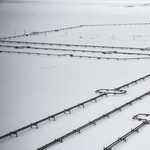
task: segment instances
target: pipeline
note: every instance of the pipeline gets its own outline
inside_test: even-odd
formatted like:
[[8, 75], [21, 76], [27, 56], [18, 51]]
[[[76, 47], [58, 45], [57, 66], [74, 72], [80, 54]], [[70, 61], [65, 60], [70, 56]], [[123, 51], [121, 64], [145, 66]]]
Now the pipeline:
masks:
[[20, 54], [26, 54], [30, 55], [30, 54], [34, 55], [49, 56], [54, 56], [65, 57], [70, 56], [71, 58], [75, 57], [73, 58], [87, 58], [91, 59], [106, 60], [125, 60], [123, 61], [130, 60], [141, 60], [150, 59], [150, 57], [134, 57], [130, 58], [126, 57], [122, 58], [116, 57], [104, 57], [90, 56], [79, 55], [69, 54], [52, 54], [48, 53], [34, 52], [28, 52], [16, 51], [0, 50], [0, 53], [7, 53], [11, 54], [9, 53]]
[[138, 117], [139, 115], [142, 116], [140, 115], [145, 116], [147, 116], [145, 117], [150, 116], [150, 114], [137, 114], [137, 115], [132, 118], [140, 121], [143, 121], [141, 124], [133, 129], [130, 130], [132, 131], [130, 131], [121, 137], [120, 137], [114, 142], [108, 146], [103, 148], [103, 150], [112, 150], [112, 148], [121, 142], [124, 141], [126, 142], [126, 138], [133, 134], [133, 133], [138, 132], [140, 131], [138, 130], [148, 124], [150, 124], [150, 120], [144, 119]]
[[150, 23], [127, 23], [123, 24], [102, 24], [88, 25], [81, 25], [69, 27], [56, 29], [52, 30], [50, 30], [39, 32], [32, 32], [29, 34], [25, 34], [13, 36], [0, 38], [0, 40], [7, 39], [15, 38], [20, 37], [22, 37], [34, 35], [44, 34], [52, 32], [58, 32], [64, 30], [68, 30], [78, 28], [85, 27], [100, 26], [118, 26], [133, 25], [150, 25]]
[[[42, 123], [43, 122], [51, 119], [55, 121], [57, 116], [68, 113], [71, 114], [71, 110], [82, 107], [83, 109], [85, 106], [85, 104], [90, 103], [94, 101], [95, 102], [97, 102], [98, 98], [102, 98], [102, 97], [114, 94], [114, 95], [119, 94], [126, 94], [126, 91], [125, 90], [121, 90], [122, 88], [129, 87], [131, 85], [136, 84], [140, 81], [144, 81], [146, 79], [150, 77], [150, 73], [149, 75], [144, 76], [138, 79], [123, 85], [117, 88], [113, 89], [100, 89], [95, 91], [96, 93], [100, 93], [101, 94], [97, 96], [82, 102], [69, 108], [63, 110], [54, 114], [37, 121], [33, 123], [31, 123], [23, 127], [16, 130], [12, 131], [11, 132], [4, 135], [0, 136], [0, 140], [1, 140], [7, 137], [14, 135], [16, 135], [17, 138], [18, 136], [18, 132], [20, 132], [24, 130], [29, 128], [36, 127], [37, 130], [38, 128], [38, 124]], [[124, 106], [131, 104], [131, 101], [130, 103], [128, 103]], [[119, 110], [123, 108], [121, 107], [120, 107]], [[107, 116], [110, 114], [108, 113], [106, 116]], [[143, 97], [142, 95], [141, 99]], [[116, 109], [115, 111], [117, 111]], [[138, 101], [138, 98], [137, 99]]]
[[[12, 48], [17, 49], [25, 49], [23, 48], [30, 49], [43, 50], [50, 51], [48, 50], [53, 51], [64, 51], [62, 52], [66, 51], [73, 52], [90, 53], [94, 53], [109, 54], [117, 54], [132, 55], [136, 55], [140, 56], [138, 55], [146, 56], [150, 56], [150, 54], [148, 53], [136, 53], [138, 52], [134, 53], [125, 52], [111, 51], [101, 51], [87, 50], [83, 50], [69, 49], [65, 49], [51, 48], [34, 47], [30, 46], [18, 46], [4, 45], [0, 45], [0, 47]], [[149, 50], [144, 50], [143, 48], [143, 51], [147, 51]]]
[[35, 42], [31, 42], [17, 41], [10, 41], [6, 40], [8, 41], [2, 40], [0, 40], [1, 43], [10, 43], [25, 44], [39, 45], [43, 45], [58, 46], [62, 46], [71, 47], [69, 46], [78, 47], [82, 47], [97, 48], [101, 48], [105, 49], [103, 48], [107, 49], [105, 48], [110, 49], [125, 49], [134, 50], [149, 51], [147, 48], [143, 48], [133, 47], [124, 47], [110, 46], [104, 46], [90, 45], [83, 45], [71, 44], [67, 44], [53, 43], [47, 43]]
[[14, 38], [23, 37], [35, 35], [44, 34], [52, 32], [58, 32], [63, 30], [67, 30], [71, 29], [78, 28], [82, 27], [82, 25], [78, 26], [76, 26], [63, 28], [51, 30], [39, 32], [32, 32], [29, 34], [24, 34], [13, 36], [0, 38], [0, 40], [2, 40]]
[[[77, 133], [81, 133], [81, 129], [82, 130], [94, 124], [95, 125], [97, 124], [95, 123], [107, 117], [111, 117], [109, 116], [118, 111], [122, 111], [121, 110], [129, 105], [131, 105], [135, 102], [142, 99], [143, 98], [150, 95], [150, 91], [147, 91], [149, 92], [142, 94], [144, 95], [141, 95], [138, 97], [122, 105], [99, 117], [91, 121], [90, 121], [86, 124], [85, 124], [82, 126], [76, 129], [72, 129], [74, 130], [62, 136], [47, 144], [35, 150], [43, 150], [56, 144], [60, 142], [62, 143], [64, 139], [65, 139], [72, 135]], [[146, 120], [145, 122], [141, 124], [141, 125], [137, 127], [133, 130], [128, 133], [122, 137], [120, 138], [112, 144], [109, 146], [103, 149], [106, 150], [111, 150], [111, 148], [122, 140], [125, 140], [126, 136], [127, 137], [134, 132], [149, 122], [150, 122], [150, 121], [147, 122]]]

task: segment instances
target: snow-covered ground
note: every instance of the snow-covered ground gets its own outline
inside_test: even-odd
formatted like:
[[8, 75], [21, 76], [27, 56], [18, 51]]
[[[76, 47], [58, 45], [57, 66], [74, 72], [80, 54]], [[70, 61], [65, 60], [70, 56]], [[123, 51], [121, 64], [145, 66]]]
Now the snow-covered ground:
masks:
[[[31, 123], [41, 119], [89, 99], [98, 95], [95, 90], [102, 88], [115, 88], [144, 76], [150, 73], [149, 69], [150, 59], [121, 61], [113, 60], [103, 60], [67, 57], [45, 56], [0, 53], [0, 120], [1, 124], [0, 131], [0, 136]], [[45, 31], [74, 26], [102, 24], [150, 23], [150, 3], [116, 3], [82, 2], [78, 3], [74, 2], [51, 2], [13, 3], [0, 3], [0, 38], [5, 37], [18, 35], [26, 33]], [[128, 88], [123, 88], [128, 91], [126, 95], [112, 96], [98, 99], [97, 103], [86, 104], [84, 109], [80, 108], [73, 111], [71, 115], [67, 114], [57, 117], [55, 121], [47, 121], [39, 125], [39, 129], [29, 129], [18, 133], [19, 137], [9, 137], [0, 141], [0, 150], [34, 150], [73, 130], [125, 103], [149, 91], [150, 91], [150, 77], [144, 81], [140, 82], [136, 85], [133, 85]], [[150, 24], [145, 25], [102, 26], [92, 27], [85, 27], [57, 32], [42, 34], [34, 36], [28, 36], [12, 39], [6, 39], [6, 40], [31, 42], [56, 43], [84, 45], [115, 46], [145, 48], [150, 47], [150, 32], [149, 34]], [[137, 101], [134, 105], [114, 114], [109, 118], [101, 121], [95, 126], [90, 127], [78, 134], [71, 136], [62, 143], [56, 145], [47, 149], [58, 150], [101, 150], [126, 133], [141, 123], [141, 122], [132, 119], [133, 115], [140, 113], [150, 113], [149, 95], [141, 101]], [[128, 138], [126, 143], [122, 142], [113, 148], [116, 150], [146, 150], [150, 149], [149, 138], [150, 140], [150, 126], [146, 126], [141, 129], [139, 134], [134, 134]], [[74, 47], [38, 45], [29, 44], [29, 46], [47, 48], [61, 48], [83, 50], [108, 51], [150, 53], [149, 51], [144, 52], [136, 50], [109, 49]], [[26, 49], [19, 49], [0, 47], [0, 50], [12, 50], [33, 52], [45, 52], [44, 50]], [[23, 46], [27, 44], [5, 43], [0, 42], [0, 45], [8, 45]], [[54, 53], [63, 54], [64, 52], [49, 51], [48, 53]], [[133, 56], [118, 55], [117, 57], [133, 57]], [[116, 57], [114, 53], [109, 57]], [[95, 56], [100, 54], [89, 54]]]

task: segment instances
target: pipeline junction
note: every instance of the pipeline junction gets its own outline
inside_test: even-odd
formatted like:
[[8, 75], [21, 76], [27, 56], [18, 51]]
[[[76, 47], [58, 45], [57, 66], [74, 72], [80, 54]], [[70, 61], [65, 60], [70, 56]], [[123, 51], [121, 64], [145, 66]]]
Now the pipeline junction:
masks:
[[140, 121], [142, 121], [142, 123], [138, 126], [133, 129], [130, 130], [132, 131], [130, 131], [121, 137], [118, 138], [118, 139], [108, 146], [103, 148], [103, 150], [112, 150], [112, 148], [121, 142], [124, 141], [126, 142], [127, 140], [126, 141], [127, 137], [128, 137], [135, 133], [135, 132], [139, 132], [139, 129], [149, 124], [150, 124], [150, 120], [139, 118], [139, 116], [147, 116], [145, 117], [150, 116], [150, 114], [138, 114], [132, 118]]

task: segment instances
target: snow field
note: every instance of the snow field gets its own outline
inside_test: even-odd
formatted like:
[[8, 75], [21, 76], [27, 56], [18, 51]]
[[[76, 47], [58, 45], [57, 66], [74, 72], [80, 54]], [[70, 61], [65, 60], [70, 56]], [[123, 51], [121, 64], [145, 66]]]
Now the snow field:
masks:
[[[149, 74], [149, 60], [138, 60], [124, 61], [85, 59], [65, 57], [49, 57], [45, 56], [9, 54], [0, 53], [0, 71], [1, 69], [0, 88], [1, 92], [0, 97], [0, 121], [1, 123], [0, 136], [16, 129], [53, 114], [91, 98], [98, 94], [94, 91], [101, 88], [115, 88], [122, 85]], [[122, 23], [149, 22], [149, 7], [124, 7], [120, 4], [102, 5], [84, 3], [75, 5], [71, 3], [64, 4], [60, 3], [43, 3], [9, 4], [0, 4], [1, 20], [3, 20], [0, 25], [2, 31], [1, 37], [10, 36], [15, 29], [17, 33], [25, 30], [29, 32], [38, 31], [42, 31], [61, 28], [71, 26], [86, 24]], [[125, 95], [119, 95], [100, 98], [97, 103], [92, 102], [91, 104], [85, 105], [85, 108], [80, 108], [73, 111], [71, 115], [67, 114], [57, 117], [55, 121], [47, 121], [39, 125], [39, 129], [28, 129], [22, 132], [18, 133], [19, 137], [10, 137], [0, 141], [0, 149], [5, 150], [15, 149], [16, 150], [32, 150], [38, 148], [84, 124], [137, 97], [149, 91], [150, 87], [150, 78], [146, 80], [130, 87], [125, 89], [128, 93]], [[48, 149], [54, 150], [95, 150], [102, 149], [133, 128], [141, 123], [141, 122], [132, 119], [133, 115], [140, 113], [150, 113], [149, 97], [145, 97], [142, 101], [138, 101], [131, 106], [124, 108], [122, 112], [118, 112], [94, 125], [67, 139], [62, 144], [60, 143]], [[82, 44], [120, 46], [143, 47], [149, 47], [149, 37], [144, 37], [149, 35], [149, 26], [125, 26], [121, 27], [96, 27], [84, 28], [67, 31], [67, 37], [65, 37], [66, 31], [44, 35], [26, 37], [18, 39], [24, 41], [69, 43]], [[126, 143], [121, 143], [113, 148], [116, 150], [142, 150], [150, 149], [149, 140], [150, 127], [146, 126], [140, 130], [140, 134], [135, 134], [128, 138]], [[135, 35], [142, 35], [143, 37], [138, 38], [134, 41], [131, 36]], [[119, 37], [115, 39], [109, 39], [114, 32]], [[103, 35], [100, 40], [95, 37], [97, 33]], [[15, 50], [12, 48], [7, 48], [1, 47], [0, 50]], [[81, 31], [84, 38], [79, 38]], [[57, 49], [59, 46], [50, 46]], [[26, 51], [33, 51], [28, 49], [22, 49]], [[125, 50], [128, 53], [133, 51]], [[8, 44], [12, 46], [17, 44]], [[43, 47], [50, 47], [48, 46], [40, 46]], [[7, 43], [0, 43], [5, 45]], [[42, 50], [35, 50], [42, 52]], [[95, 39], [89, 39], [94, 37]], [[105, 49], [107, 52], [109, 49]]]
[[[149, 61], [133, 61], [131, 66], [131, 61], [122, 61], [118, 63], [117, 61], [102, 61], [98, 63], [94, 60], [63, 58], [57, 59], [53, 57], [49, 58], [48, 57], [17, 55], [10, 56], [12, 55], [2, 54], [1, 58], [6, 60], [4, 64], [2, 65], [1, 70], [5, 70], [9, 76], [5, 76], [6, 72], [2, 71], [4, 74], [1, 79], [1, 80], [5, 81], [5, 85], [11, 85], [7, 91], [3, 89], [1, 97], [3, 98], [2, 104], [4, 109], [1, 110], [3, 114], [1, 117], [3, 122], [7, 123], [7, 128], [4, 126], [1, 134], [7, 133], [8, 130], [13, 130], [54, 113], [69, 107], [80, 102], [95, 96], [94, 91], [100, 88], [110, 88], [117, 87], [147, 74], [148, 74], [147, 66], [143, 67], [143, 72], [139, 73], [139, 66], [143, 65]], [[2, 141], [2, 145], [8, 150], [11, 145], [17, 148], [24, 146], [29, 149], [37, 148], [46, 143], [72, 130], [105, 113], [146, 92], [149, 88], [149, 78], [145, 81], [133, 86], [125, 90], [129, 91], [126, 96], [112, 96], [98, 100], [98, 102], [86, 106], [77, 110], [73, 111], [71, 115], [67, 115], [56, 118], [56, 122], [47, 123], [47, 122], [40, 125], [38, 130], [34, 129], [28, 130], [22, 133], [19, 133], [19, 138], [5, 139], [7, 140]], [[62, 144], [55, 145], [52, 149], [92, 149], [93, 144], [86, 145], [87, 139], [94, 137], [94, 133], [97, 138], [93, 139], [99, 144], [95, 144], [95, 149], [98, 149], [108, 144], [112, 141], [112, 137], [116, 138], [118, 136], [126, 132], [126, 130], [139, 124], [139, 122], [132, 120], [132, 115], [135, 115], [140, 112], [148, 112], [149, 108], [148, 101], [148, 96], [131, 107], [127, 108], [120, 113], [115, 114], [109, 119], [102, 121], [95, 126], [85, 130], [81, 135], [71, 137]], [[25, 141], [30, 142], [31, 139], [38, 140], [27, 146]], [[127, 124], [123, 120], [116, 124], [120, 118], [126, 118]], [[108, 139], [108, 128], [113, 133]], [[115, 73], [115, 76], [111, 73], [115, 70], [119, 70], [119, 73]], [[79, 144], [75, 143], [82, 139], [83, 144]], [[12, 105], [8, 107], [8, 103], [12, 103]], [[73, 141], [66, 146], [69, 141]], [[122, 130], [121, 133], [116, 130]], [[115, 126], [111, 124], [112, 122], [116, 125]], [[11, 102], [15, 100], [15, 104]], [[13, 118], [14, 121], [9, 122]], [[121, 125], [122, 129], [118, 129]], [[94, 132], [92, 136], [90, 132]], [[130, 75], [132, 78], [128, 79]], [[21, 62], [18, 65], [17, 62]], [[27, 95], [24, 97], [21, 95]], [[89, 133], [89, 136], [85, 135]], [[18, 145], [18, 140], [20, 144]], [[9, 96], [6, 94], [9, 93]], [[122, 78], [126, 76], [126, 78]]]

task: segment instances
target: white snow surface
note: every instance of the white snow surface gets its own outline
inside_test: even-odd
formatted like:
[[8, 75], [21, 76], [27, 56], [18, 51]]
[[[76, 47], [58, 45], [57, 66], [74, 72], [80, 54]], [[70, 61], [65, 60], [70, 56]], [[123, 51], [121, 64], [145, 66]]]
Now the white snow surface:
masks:
[[[0, 53], [0, 121], [1, 125], [0, 130], [0, 136], [41, 119], [96, 96], [95, 90], [106, 88], [115, 88], [144, 76], [150, 73], [149, 67], [150, 63], [150, 59], [140, 60], [130, 60], [126, 61], [108, 60], [104, 60], [77, 58], [66, 57], [44, 56]], [[82, 2], [78, 3], [74, 2], [70, 3], [56, 2], [40, 3], [0, 3], [0, 38], [17, 35], [27, 33], [51, 30], [72, 26], [92, 24], [144, 23], [150, 23], [150, 3], [112, 3]], [[9, 137], [0, 141], [0, 150], [34, 150], [73, 130], [125, 103], [149, 91], [150, 91], [150, 78], [124, 89], [128, 91], [126, 95], [119, 95], [100, 98], [97, 103], [86, 104], [84, 108], [75, 109], [71, 115], [67, 114], [56, 117], [56, 121], [47, 121], [39, 125], [39, 129], [28, 129], [18, 133], [19, 137]], [[47, 35], [41, 35], [11, 39], [12, 40], [58, 43], [100, 45], [134, 47], [141, 47], [145, 48], [150, 47], [150, 32], [149, 34], [150, 25], [126, 26], [88, 27], [68, 30], [55, 33], [50, 33]], [[110, 118], [101, 120], [96, 126], [92, 126], [84, 130], [79, 134], [74, 135], [68, 138], [62, 143], [57, 144], [49, 149], [56, 150], [101, 150], [122, 136], [133, 128], [142, 123], [131, 118], [138, 113], [150, 113], [150, 104], [149, 97], [145, 97], [142, 101], [138, 101], [131, 106], [127, 107], [120, 112], [113, 114]], [[122, 142], [113, 148], [116, 150], [150, 150], [150, 126], [146, 126], [141, 129], [139, 134], [134, 134], [128, 138], [126, 143]], [[7, 50], [8, 48], [0, 47], [0, 50]], [[102, 51], [107, 51], [107, 49], [95, 49]], [[80, 39], [81, 32], [83, 37]], [[0, 42], [1, 46], [5, 44]], [[61, 48], [56, 45], [55, 48]], [[110, 38], [114, 35], [114, 39]], [[135, 41], [133, 38], [135, 35]]]

